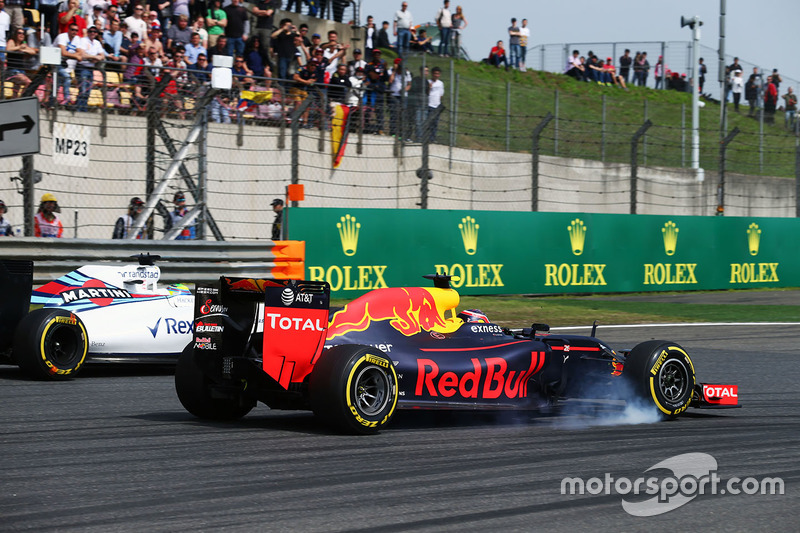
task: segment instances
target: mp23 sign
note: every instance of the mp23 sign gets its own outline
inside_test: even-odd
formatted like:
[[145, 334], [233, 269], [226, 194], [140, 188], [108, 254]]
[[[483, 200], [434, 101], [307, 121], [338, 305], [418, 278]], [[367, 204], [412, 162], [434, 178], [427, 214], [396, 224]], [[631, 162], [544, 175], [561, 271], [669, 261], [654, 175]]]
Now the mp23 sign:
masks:
[[53, 133], [53, 145], [52, 154], [54, 162], [61, 165], [80, 167], [88, 167], [90, 160], [91, 134], [91, 128], [87, 126], [81, 125], [62, 123], [58, 122], [54, 124]]

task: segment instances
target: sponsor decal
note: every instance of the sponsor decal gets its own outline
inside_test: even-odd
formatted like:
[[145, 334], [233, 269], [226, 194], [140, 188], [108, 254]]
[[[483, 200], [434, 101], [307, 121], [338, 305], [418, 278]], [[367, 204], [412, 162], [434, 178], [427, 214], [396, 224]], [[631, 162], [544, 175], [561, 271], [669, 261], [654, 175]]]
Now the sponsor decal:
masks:
[[268, 313], [265, 314], [265, 323], [269, 322], [269, 328], [274, 329], [304, 331], [310, 330], [313, 331], [324, 331], [325, 329], [321, 323], [320, 319], [312, 320], [311, 318], [295, 317], [291, 317], [283, 316], [278, 313]]
[[747, 235], [748, 247], [750, 255], [754, 256], [758, 255], [759, 251], [761, 231], [757, 223], [751, 223], [747, 230]]
[[434, 265], [437, 274], [454, 276], [450, 284], [455, 288], [464, 287], [500, 287], [505, 286], [501, 277], [501, 270], [504, 264], [460, 264], [456, 263], [451, 265], [441, 264]]
[[341, 266], [333, 265], [326, 269], [320, 266], [309, 266], [309, 281], [325, 281], [330, 285], [332, 291], [348, 290], [370, 290], [389, 287], [384, 279], [384, 273], [387, 269], [387, 265], [375, 265]]
[[218, 294], [218, 289], [214, 287], [202, 287], [202, 286], [196, 288], [196, 293], [199, 294]]
[[666, 255], [671, 256], [675, 254], [677, 243], [679, 229], [674, 222], [668, 221], [661, 230], [662, 232], [663, 242]]
[[212, 314], [227, 313], [229, 309], [225, 306], [214, 304], [212, 299], [208, 299], [200, 308], [200, 313], [204, 315]]
[[196, 343], [208, 343], [212, 342], [210, 337], [197, 337], [195, 340]]
[[733, 263], [730, 264], [731, 270], [730, 283], [758, 283], [779, 282], [777, 271], [779, 263]]
[[658, 263], [654, 264], [644, 264], [644, 285], [681, 284], [698, 284], [695, 272], [698, 263], [678, 263], [674, 264], [668, 263]]
[[583, 252], [585, 243], [586, 227], [584, 223], [581, 219], [576, 219], [571, 221], [571, 222], [567, 229], [569, 236], [572, 253], [577, 256], [581, 255]]
[[606, 264], [568, 264], [564, 263], [559, 265], [555, 264], [545, 264], [545, 286], [601, 286], [607, 284], [603, 274]]
[[76, 325], [77, 324], [77, 320], [75, 316], [73, 315], [68, 316], [70, 317], [57, 316], [55, 317], [54, 322], [56, 323], [72, 325]]
[[194, 347], [195, 349], [204, 350], [216, 350], [217, 348], [216, 343], [210, 342], [195, 342]]
[[196, 323], [195, 328], [195, 333], [220, 333], [224, 331], [224, 326], [214, 323], [209, 323], [200, 321]]
[[502, 333], [502, 327], [495, 325], [472, 325], [470, 328], [472, 332], [477, 333]]
[[668, 356], [669, 354], [667, 350], [663, 350], [656, 362], [651, 369], [651, 374], [655, 376], [662, 365], [664, 361]]
[[156, 338], [163, 319], [167, 336], [168, 335], [182, 335], [191, 334], [193, 331], [194, 323], [191, 321], [178, 320], [173, 318], [168, 318], [160, 317], [153, 327], [146, 326], [154, 338]]
[[430, 335], [431, 337], [438, 340], [442, 340], [446, 338], [447, 337], [443, 334], [438, 332], [432, 331], [431, 330]]
[[725, 405], [738, 405], [738, 386], [734, 385], [709, 385], [703, 384], [703, 396], [705, 401], [712, 404]]
[[382, 358], [367, 354], [366, 357], [367, 362], [375, 364], [381, 366], [385, 368], [389, 368], [389, 362]]
[[480, 226], [476, 223], [475, 219], [467, 215], [458, 226], [460, 231], [465, 251], [469, 255], [475, 255], [477, 250], [478, 232]]
[[155, 270], [140, 270], [120, 271], [119, 273], [122, 278], [129, 279], [160, 279], [160, 270], [157, 266]]
[[62, 300], [66, 304], [81, 300], [89, 300], [96, 305], [101, 306], [106, 306], [112, 303], [115, 298], [120, 299], [131, 298], [131, 294], [125, 290], [107, 286], [104, 282], [96, 279], [90, 279], [85, 282], [82, 287], [67, 289], [60, 293]]
[[343, 253], [347, 256], [353, 256], [356, 254], [358, 242], [359, 233], [361, 226], [357, 221], [355, 217], [348, 214], [341, 217], [339, 222], [336, 225], [339, 232]]

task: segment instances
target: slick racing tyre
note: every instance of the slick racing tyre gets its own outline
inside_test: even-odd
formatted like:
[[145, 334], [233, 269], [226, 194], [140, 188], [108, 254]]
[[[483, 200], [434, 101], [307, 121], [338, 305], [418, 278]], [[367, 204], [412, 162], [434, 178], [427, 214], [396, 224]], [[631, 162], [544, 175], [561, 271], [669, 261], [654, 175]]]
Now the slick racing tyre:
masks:
[[255, 407], [256, 402], [242, 397], [236, 398], [216, 398], [212, 396], [209, 380], [198, 365], [194, 356], [193, 343], [189, 343], [180, 355], [176, 366], [175, 381], [176, 392], [181, 403], [187, 411], [198, 418], [225, 421], [236, 420], [243, 417]]
[[664, 417], [673, 418], [688, 408], [692, 400], [695, 384], [695, 372], [690, 358], [684, 349], [678, 345], [669, 341], [653, 340], [636, 345], [626, 358], [623, 371], [623, 375], [632, 387], [636, 397], [652, 401]]
[[52, 380], [61, 380], [68, 379], [76, 375], [84, 363], [88, 349], [88, 340], [85, 327], [78, 316], [62, 309], [52, 308], [42, 308], [29, 313], [20, 322], [15, 333], [13, 352], [14, 360], [26, 374], [35, 379]]
[[392, 361], [382, 352], [372, 347], [357, 345], [340, 345], [325, 351], [315, 365], [310, 377], [309, 390], [311, 405], [316, 416], [340, 430], [348, 433], [365, 434], [376, 433], [389, 423], [394, 413], [398, 397], [398, 386], [397, 377]]

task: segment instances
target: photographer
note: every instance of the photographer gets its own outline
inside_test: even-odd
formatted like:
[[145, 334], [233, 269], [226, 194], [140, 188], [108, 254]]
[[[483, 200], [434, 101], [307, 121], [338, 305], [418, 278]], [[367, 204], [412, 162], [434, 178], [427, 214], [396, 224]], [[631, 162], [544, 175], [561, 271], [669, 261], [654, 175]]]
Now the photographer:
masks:
[[278, 77], [283, 80], [288, 79], [288, 73], [289, 67], [295, 57], [297, 50], [295, 44], [295, 36], [297, 36], [297, 29], [290, 18], [286, 18], [281, 20], [279, 28], [274, 31], [271, 36], [274, 49], [278, 59]]

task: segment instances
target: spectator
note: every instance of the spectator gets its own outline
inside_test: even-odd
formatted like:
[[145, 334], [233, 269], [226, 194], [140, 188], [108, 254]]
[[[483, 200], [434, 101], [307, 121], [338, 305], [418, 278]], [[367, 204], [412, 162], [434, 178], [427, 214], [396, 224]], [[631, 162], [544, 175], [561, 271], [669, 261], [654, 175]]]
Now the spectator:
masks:
[[330, 82], [331, 87], [328, 94], [330, 101], [340, 103], [346, 105], [348, 96], [352, 85], [348, 71], [348, 66], [342, 62], [338, 66], [336, 73], [331, 77]]
[[112, 21], [120, 22], [120, 27], [123, 21], [119, 15], [119, 9], [117, 5], [108, 5], [105, 13], [106, 19], [106, 25], [104, 31], [110, 29]]
[[[58, 72], [58, 79], [63, 90], [62, 100], [58, 103], [64, 104], [69, 103], [70, 95], [71, 76], [76, 67], [77, 61], [82, 59], [82, 54], [80, 49], [81, 43], [81, 38], [79, 35], [79, 25], [74, 23], [69, 25], [67, 32], [58, 35], [54, 44], [61, 49], [61, 54], [62, 62]], [[54, 102], [57, 95], [53, 95]]]
[[7, 208], [5, 203], [0, 199], [0, 236], [14, 236], [13, 228], [10, 222], [4, 216], [7, 212]]
[[596, 68], [598, 66], [599, 58], [590, 50], [587, 55], [588, 57], [584, 60], [585, 76], [585, 81], [590, 82], [594, 81], [596, 82], [601, 81], [600, 77]]
[[350, 47], [350, 43], [341, 44], [338, 40], [338, 33], [334, 30], [328, 31], [328, 42], [322, 45], [323, 54], [327, 62], [326, 69], [329, 79], [336, 71], [340, 60], [343, 59], [347, 51]]
[[440, 78], [441, 76], [441, 68], [437, 66], [431, 70], [430, 91], [428, 97], [428, 117], [434, 114], [435, 118], [431, 120], [430, 127], [430, 135], [427, 142], [436, 142], [437, 130], [441, 104], [445, 89], [444, 85]]
[[409, 49], [411, 32], [410, 31], [413, 25], [413, 17], [411, 13], [408, 9], [408, 4], [404, 1], [401, 5], [401, 9], [395, 12], [393, 26], [393, 33], [397, 38], [397, 48], [398, 52], [401, 56], [407, 53]]
[[[190, 5], [193, 0], [172, 0], [172, 24], [168, 27], [171, 27], [179, 22], [181, 16], [186, 17], [187, 23], [191, 18], [191, 14]], [[165, 9], [161, 9], [161, 14], [165, 15]]]
[[522, 19], [522, 25], [519, 31], [520, 35], [520, 68], [519, 66], [521, 72], [526, 72], [526, 62], [528, 42], [530, 35], [530, 30], [528, 27], [528, 23], [527, 19]]
[[511, 18], [511, 26], [509, 26], [508, 31], [509, 36], [510, 66], [519, 69], [520, 51], [520, 29], [517, 25], [517, 18]]
[[333, 0], [333, 20], [340, 23], [343, 21], [344, 13], [346, 7], [352, 0]]
[[731, 88], [733, 96], [734, 108], [735, 112], [739, 113], [739, 105], [742, 94], [744, 90], [744, 82], [741, 70], [737, 70], [733, 72], [732, 83], [731, 81], [732, 88]]
[[[35, 29], [28, 30], [27, 35], [27, 48], [34, 49], [40, 50], [43, 46], [52, 47], [53, 45], [50, 34], [50, 23], [46, 21], [44, 27], [40, 26]], [[25, 54], [25, 70], [32, 71], [36, 71], [41, 67], [40, 56], [37, 54]]]
[[638, 73], [638, 85], [644, 87], [646, 86], [647, 80], [649, 73], [650, 65], [647, 59], [647, 52], [642, 52], [639, 56], [638, 60], [634, 59], [634, 75], [635, 81]]
[[271, 77], [266, 74], [269, 64], [268, 56], [262, 54], [263, 47], [261, 45], [261, 36], [257, 34], [249, 38], [245, 50], [245, 61], [247, 66], [253, 73], [253, 75], [258, 76]]
[[12, 98], [18, 98], [24, 90], [30, 85], [31, 81], [25, 73], [26, 65], [28, 57], [35, 57], [38, 53], [38, 49], [30, 47], [26, 42], [26, 33], [24, 29], [20, 27], [11, 30], [9, 39], [6, 44], [7, 60], [6, 80], [13, 84]]
[[273, 224], [272, 228], [272, 232], [271, 236], [273, 241], [281, 239], [282, 221], [283, 210], [284, 204], [283, 200], [279, 199], [274, 199], [271, 204], [273, 210], [276, 214]]
[[411, 49], [420, 51], [424, 53], [428, 53], [433, 54], [434, 52], [432, 44], [432, 38], [428, 36], [425, 29], [420, 29], [417, 35], [416, 30], [412, 29], [411, 42]]
[[[367, 16], [366, 25], [364, 29], [364, 45], [367, 52], [366, 60], [369, 61], [371, 60], [371, 52], [376, 46], [377, 30], [374, 23], [374, 19], [372, 15]], [[351, 71], [351, 77], [353, 74]]]
[[149, 30], [157, 29], [161, 30], [162, 26], [159, 17], [159, 12], [154, 10], [148, 12], [146, 21]]
[[591, 70], [592, 78], [596, 80], [598, 84], [603, 85], [612, 85], [612, 78], [610, 72], [606, 69], [606, 65], [603, 60], [599, 60], [595, 63], [590, 63], [588, 68]]
[[758, 97], [761, 84], [761, 75], [758, 71], [758, 68], [753, 68], [753, 72], [749, 77], [745, 85], [745, 97], [748, 102], [749, 108], [748, 116], [755, 116], [758, 104]]
[[144, 7], [140, 5], [135, 6], [133, 15], [124, 19], [127, 26], [127, 31], [126, 35], [130, 38], [131, 34], [135, 32], [142, 40], [148, 35], [149, 31], [148, 25], [143, 17]]
[[97, 28], [101, 32], [106, 26], [107, 20], [103, 12], [103, 6], [99, 5], [94, 5], [90, 14], [86, 14], [85, 18], [87, 25], [87, 29], [93, 26]]
[[119, 20], [115, 19], [110, 21], [109, 25], [109, 29], [103, 32], [103, 42], [107, 60], [117, 62], [126, 62], [128, 58], [123, 55], [122, 47], [123, 41], [123, 34], [120, 28], [120, 24]]
[[6, 60], [5, 51], [7, 43], [7, 33], [9, 32], [11, 25], [11, 19], [9, 14], [5, 10], [5, 0], [0, 0], [0, 65]]
[[707, 67], [704, 63], [704, 58], [701, 57], [699, 60], [698, 71], [698, 89], [700, 94], [703, 94], [703, 88], [705, 83], [705, 79], [707, 72]]
[[[273, 30], [274, 16], [275, 10], [280, 9], [281, 5], [281, 0], [257, 0], [252, 6], [252, 12], [256, 19], [255, 28], [251, 33], [251, 39], [258, 36], [260, 45], [258, 51], [262, 60], [264, 65], [269, 65], [269, 55], [271, 36]], [[263, 68], [255, 70], [256, 74], [260, 76]]]
[[288, 79], [288, 73], [290, 64], [295, 60], [297, 49], [295, 43], [296, 29], [291, 19], [287, 18], [280, 21], [280, 27], [275, 30], [271, 36], [274, 49], [278, 59], [278, 77], [281, 79]]
[[298, 27], [298, 32], [302, 39], [303, 43], [306, 48], [310, 48], [312, 46], [311, 41], [308, 36], [309, 28], [307, 24], [303, 23]]
[[625, 48], [624, 54], [619, 59], [619, 75], [624, 79], [626, 84], [629, 82], [629, 78], [630, 68], [633, 61], [630, 55], [630, 50]]
[[[136, 224], [137, 218], [141, 215], [145, 205], [143, 201], [138, 197], [133, 197], [130, 201], [126, 214], [118, 218], [115, 224], [111, 239], [125, 239], [129, 237], [131, 231]], [[136, 237], [138, 239], [146, 238], [144, 226], [138, 233]]]
[[241, 5], [241, 0], [231, 0], [231, 4], [224, 8], [227, 19], [227, 25], [225, 28], [225, 33], [228, 43], [228, 55], [232, 56], [243, 55], [245, 46], [244, 43], [247, 37], [248, 24], [248, 13], [246, 8]]
[[193, 32], [189, 43], [185, 48], [185, 61], [190, 67], [195, 65], [200, 54], [207, 56], [207, 50], [201, 45], [201, 35], [197, 32]]
[[373, 111], [374, 122], [367, 129], [372, 132], [380, 134], [383, 130], [385, 97], [387, 90], [388, 75], [385, 62], [381, 59], [382, 53], [380, 49], [373, 50], [373, 59], [367, 66], [365, 70], [366, 80], [364, 87], [366, 89], [365, 96], [365, 105]]
[[[161, 72], [161, 67], [163, 67], [163, 62], [156, 49], [152, 46], [147, 49], [147, 53], [144, 59], [144, 66], [150, 67], [149, 70], [153, 77], [158, 78]], [[146, 48], [144, 45], [142, 48]]]
[[99, 62], [104, 61], [105, 57], [102, 45], [97, 38], [98, 34], [98, 29], [92, 26], [87, 29], [87, 37], [82, 38], [79, 46], [81, 53], [81, 59], [77, 65], [77, 73], [80, 81], [79, 92], [77, 103], [77, 110], [83, 112], [88, 111], [88, 102], [91, 90], [94, 84], [94, 73], [95, 65]]
[[[320, 64], [320, 60], [316, 58], [312, 58], [302, 67], [294, 74], [293, 79], [295, 83], [295, 87], [290, 91], [293, 99], [297, 105], [304, 100], [309, 97], [309, 88], [317, 82], [317, 69]], [[301, 119], [301, 127], [310, 128], [309, 115], [309, 108], [307, 108]]]
[[316, 49], [320, 48], [322, 44], [321, 41], [321, 35], [317, 33], [314, 33], [311, 38], [311, 44], [308, 48], [309, 54], [313, 56]]
[[666, 73], [663, 58], [664, 57], [660, 55], [654, 68], [655, 84], [654, 88], [657, 89], [662, 88], [666, 88], [664, 81], [664, 77]]
[[346, 103], [351, 107], [360, 107], [363, 101], [364, 92], [363, 85], [365, 81], [365, 69], [361, 67], [357, 67], [355, 73], [349, 78], [350, 84], [350, 90], [348, 94]]
[[400, 134], [400, 118], [403, 112], [405, 98], [411, 87], [412, 77], [410, 73], [405, 67], [401, 58], [395, 58], [393, 67], [388, 70], [389, 109], [390, 113], [389, 133], [394, 136]]
[[304, 44], [302, 37], [296, 34], [294, 38], [295, 50], [295, 54], [290, 64], [288, 71], [288, 76], [291, 77], [299, 70], [299, 68], [305, 65], [311, 57], [311, 52]]
[[[182, 220], [187, 215], [188, 210], [184, 193], [179, 191], [174, 194], [173, 201], [174, 205], [176, 206], [174, 210], [170, 212], [170, 216], [167, 222], [166, 232], [180, 225]], [[196, 239], [196, 228], [194, 224], [190, 224], [183, 228], [175, 240], [192, 240]]]
[[206, 25], [209, 36], [208, 46], [213, 48], [216, 44], [219, 37], [225, 33], [225, 29], [228, 23], [226, 13], [221, 7], [221, 0], [212, 0], [211, 6], [208, 10], [206, 16]]
[[53, 41], [57, 37], [59, 28], [58, 20], [60, 1], [58, 0], [39, 0], [39, 8], [40, 16], [43, 16], [46, 24], [49, 23], [50, 29], [50, 36]]
[[208, 32], [205, 27], [205, 17], [202, 15], [198, 15], [195, 19], [192, 29], [193, 33], [198, 33], [200, 36], [200, 43], [203, 48], [207, 49], [208, 45]]
[[366, 67], [367, 62], [362, 59], [362, 53], [361, 49], [354, 49], [353, 56], [355, 58], [347, 63], [348, 71], [348, 76], [354, 76], [357, 68], [361, 67], [362, 69]]
[[[41, 198], [40, 204], [37, 212], [34, 218], [34, 237], [62, 238], [63, 233], [63, 226], [58, 215], [60, 209], [56, 197], [51, 193], [45, 193]], [[77, 26], [76, 28], [76, 37], [77, 35]]]
[[210, 82], [211, 77], [212, 67], [209, 63], [205, 53], [200, 53], [195, 64], [191, 65], [190, 68], [195, 79], [200, 84], [205, 84]]
[[452, 15], [449, 9], [450, 0], [444, 0], [443, 7], [438, 10], [436, 17], [436, 22], [439, 29], [440, 41], [438, 49], [439, 56], [449, 56], [449, 44], [451, 36], [452, 22]]
[[293, 5], [294, 3], [295, 12], [298, 13], [302, 13], [302, 4], [303, 4], [305, 0], [287, 0], [287, 5], [285, 9], [287, 11], [291, 11]]
[[178, 44], [185, 48], [191, 41], [193, 33], [192, 29], [188, 25], [188, 15], [180, 15], [176, 24], [171, 25], [167, 31], [167, 51], [168, 49], [171, 53]]
[[586, 77], [585, 67], [579, 57], [579, 50], [573, 50], [572, 57], [569, 59], [565, 68], [565, 74], [574, 78], [579, 81], [583, 81]]
[[253, 77], [253, 72], [247, 65], [243, 56], [237, 55], [234, 59], [232, 70], [232, 74], [234, 78], [234, 83], [236, 87], [241, 87], [248, 90], [254, 83]]
[[776, 90], [779, 94], [779, 88], [781, 82], [782, 84], [782, 78], [778, 72], [778, 69], [773, 69], [772, 76], [772, 81], [775, 86]]
[[211, 111], [211, 119], [216, 123], [222, 123], [229, 124], [231, 123], [230, 110], [230, 97], [226, 95], [217, 95], [212, 100], [210, 105]]
[[227, 36], [223, 35], [218, 36], [216, 44], [208, 50], [208, 56], [209, 60], [213, 66], [215, 56], [231, 56], [227, 42]]
[[784, 111], [785, 109], [785, 128], [793, 130], [797, 107], [797, 97], [794, 93], [793, 89], [790, 85], [787, 90], [787, 93], [782, 96], [785, 102]]
[[456, 9], [456, 13], [453, 14], [452, 21], [452, 41], [455, 57], [457, 58], [461, 57], [461, 52], [462, 42], [461, 33], [468, 25], [468, 21], [464, 16], [462, 6], [458, 5]]
[[396, 48], [391, 44], [388, 33], [389, 23], [388, 21], [382, 21], [382, 28], [378, 32], [376, 43], [376, 50], [381, 48], [389, 50]]
[[617, 71], [613, 64], [611, 57], [608, 57], [605, 65], [604, 66], [604, 71], [606, 74], [606, 78], [609, 79], [610, 78], [611, 83], [626, 90], [628, 89], [622, 76], [618, 75]]
[[168, 59], [161, 39], [162, 35], [162, 32], [160, 28], [151, 28], [148, 37], [144, 39], [142, 44], [149, 50], [151, 48], [155, 49], [157, 55], [160, 59], [164, 60]]
[[498, 41], [496, 46], [491, 49], [488, 60], [492, 66], [499, 67], [502, 63], [507, 71], [509, 67], [507, 60], [505, 51], [502, 40]]
[[[80, 10], [80, 0], [69, 0], [67, 6], [67, 10], [62, 13], [58, 16], [58, 20], [59, 34], [67, 33], [71, 24], [76, 24], [78, 27], [78, 33], [79, 37], [84, 37], [87, 25], [86, 20], [78, 14]], [[20, 23], [18, 27], [22, 27], [22, 23]]]
[[764, 92], [764, 106], [765, 122], [772, 124], [774, 124], [774, 117], [776, 109], [778, 94], [777, 88], [775, 86], [774, 81], [772, 76], [767, 76], [766, 85]]

